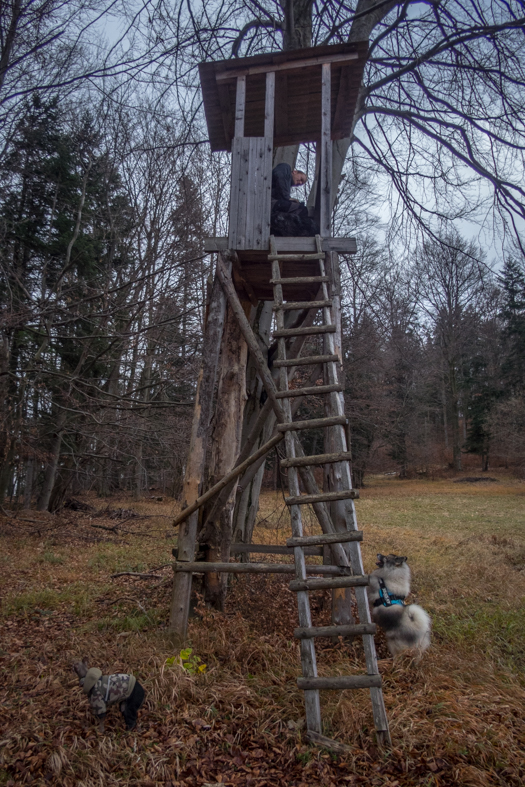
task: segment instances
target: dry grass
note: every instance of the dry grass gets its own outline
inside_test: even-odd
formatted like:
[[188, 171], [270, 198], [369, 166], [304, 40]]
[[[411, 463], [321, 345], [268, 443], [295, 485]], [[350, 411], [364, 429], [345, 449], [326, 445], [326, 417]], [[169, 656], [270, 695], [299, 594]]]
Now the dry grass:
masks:
[[[325, 733], [352, 745], [352, 753], [340, 758], [306, 745], [302, 737], [303, 697], [294, 685], [298, 669], [297, 645], [291, 634], [296, 621], [294, 596], [287, 590], [287, 578], [251, 577], [233, 581], [225, 615], [203, 610], [190, 623], [191, 647], [209, 665], [205, 674], [196, 678], [165, 662], [175, 652], [164, 630], [170, 599], [170, 567], [157, 569], [162, 580], [109, 579], [114, 571], [144, 571], [171, 561], [169, 518], [178, 507], [171, 502], [111, 500], [111, 508], [132, 509], [149, 519], [129, 519], [112, 531], [119, 520], [73, 512], [56, 517], [28, 513], [19, 515], [42, 523], [7, 521], [3, 526], [0, 585], [3, 602], [1, 649], [0, 785], [204, 785], [383, 785], [389, 787], [416, 785], [522, 785], [524, 778], [523, 666], [525, 662], [523, 598], [525, 594], [524, 485], [502, 477], [499, 484], [470, 485], [445, 482], [401, 481], [377, 477], [362, 493], [357, 516], [365, 532], [364, 563], [371, 570], [376, 551], [407, 554], [413, 571], [413, 595], [434, 617], [434, 644], [419, 662], [408, 654], [392, 662], [379, 635], [378, 650], [394, 746], [386, 753], [374, 747], [368, 692], [322, 693]], [[98, 734], [69, 665], [84, 654], [103, 669], [133, 671], [148, 691], [137, 733], [125, 734], [118, 710], [109, 712], [104, 735]], [[256, 540], [262, 543], [282, 543], [289, 534], [280, 495], [264, 494]], [[320, 645], [318, 660], [321, 675], [363, 669], [361, 646]], [[329, 619], [329, 598], [320, 596], [314, 603], [316, 622]], [[310, 517], [305, 530], [317, 531]]]

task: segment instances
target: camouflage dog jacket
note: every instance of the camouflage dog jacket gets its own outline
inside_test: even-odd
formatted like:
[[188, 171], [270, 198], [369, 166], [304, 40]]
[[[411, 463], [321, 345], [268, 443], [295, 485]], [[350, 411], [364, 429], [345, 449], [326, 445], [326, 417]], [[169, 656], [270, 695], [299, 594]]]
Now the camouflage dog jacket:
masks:
[[[132, 693], [136, 683], [136, 679], [133, 675], [118, 673], [116, 674], [101, 676], [93, 686], [88, 695], [92, 711], [96, 717], [100, 717], [106, 714], [107, 706], [118, 702], [123, 703], [129, 698]], [[80, 683], [82, 686], [85, 679], [81, 679]]]

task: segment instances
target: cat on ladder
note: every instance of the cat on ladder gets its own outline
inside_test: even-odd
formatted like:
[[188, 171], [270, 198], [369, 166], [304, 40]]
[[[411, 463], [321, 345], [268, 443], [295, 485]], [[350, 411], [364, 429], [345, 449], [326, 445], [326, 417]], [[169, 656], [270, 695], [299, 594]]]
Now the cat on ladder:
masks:
[[424, 609], [415, 604], [406, 605], [405, 600], [410, 592], [410, 569], [407, 563], [407, 557], [402, 556], [377, 554], [377, 569], [371, 573], [368, 589], [368, 597], [373, 621], [384, 630], [389, 651], [393, 657], [410, 648], [417, 648], [422, 652], [428, 648], [430, 644], [431, 619]]

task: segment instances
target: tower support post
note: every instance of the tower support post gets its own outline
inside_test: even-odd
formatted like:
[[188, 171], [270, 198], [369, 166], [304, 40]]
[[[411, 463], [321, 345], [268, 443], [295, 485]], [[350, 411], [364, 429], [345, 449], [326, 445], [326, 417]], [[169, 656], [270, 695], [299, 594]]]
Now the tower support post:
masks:
[[[199, 497], [206, 458], [206, 453], [211, 427], [214, 395], [226, 310], [226, 300], [223, 289], [215, 276], [207, 315], [204, 340], [202, 368], [198, 379], [188, 458], [183, 489], [183, 508], [189, 506]], [[180, 572], [175, 574], [174, 578], [169, 625], [169, 631], [176, 640], [183, 641], [186, 636], [190, 602], [192, 574]], [[194, 561], [199, 512], [195, 511], [180, 527], [178, 539], [178, 560], [189, 562]], [[230, 269], [232, 263], [225, 263]]]

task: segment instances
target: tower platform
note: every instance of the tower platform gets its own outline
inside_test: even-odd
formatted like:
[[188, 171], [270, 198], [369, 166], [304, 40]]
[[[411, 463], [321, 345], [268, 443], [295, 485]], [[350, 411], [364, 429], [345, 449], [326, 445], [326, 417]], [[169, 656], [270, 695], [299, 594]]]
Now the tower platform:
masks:
[[[244, 292], [250, 301], [273, 300], [273, 293], [271, 263], [268, 259], [269, 249], [236, 249], [238, 262], [233, 269], [233, 279], [238, 292]], [[315, 237], [282, 237], [275, 239], [278, 253], [286, 255], [312, 254], [316, 252]], [[318, 266], [315, 260], [286, 260], [281, 262], [282, 278], [302, 278], [317, 276]], [[313, 300], [319, 289], [319, 283], [283, 284], [283, 295], [285, 300], [302, 301]], [[356, 242], [354, 238], [326, 238], [322, 240], [323, 251], [330, 251], [346, 254], [356, 254]], [[228, 238], [204, 238], [204, 252], [225, 252], [228, 248]]]

